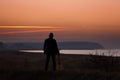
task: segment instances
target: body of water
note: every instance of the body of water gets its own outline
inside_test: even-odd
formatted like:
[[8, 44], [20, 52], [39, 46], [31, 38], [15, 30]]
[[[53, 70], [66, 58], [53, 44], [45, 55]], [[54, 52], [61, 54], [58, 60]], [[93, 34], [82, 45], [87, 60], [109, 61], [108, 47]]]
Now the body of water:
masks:
[[[63, 54], [79, 54], [90, 55], [88, 54], [95, 55], [99, 55], [112, 56], [120, 56], [120, 49], [106, 49], [102, 50], [60, 50], [60, 53]], [[24, 52], [31, 53], [29, 52], [36, 53], [43, 53], [43, 50], [20, 50], [20, 52]]]

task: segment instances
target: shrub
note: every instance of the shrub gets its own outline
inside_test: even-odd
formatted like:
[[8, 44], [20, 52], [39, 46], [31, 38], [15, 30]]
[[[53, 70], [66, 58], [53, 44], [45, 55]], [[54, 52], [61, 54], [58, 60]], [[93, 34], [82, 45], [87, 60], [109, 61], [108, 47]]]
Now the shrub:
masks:
[[118, 50], [107, 50], [103, 51], [99, 50], [94, 51], [96, 52], [90, 53], [90, 62], [92, 62], [93, 66], [94, 67], [98, 69], [103, 69], [101, 70], [109, 71], [118, 70], [119, 63], [120, 59], [119, 61], [120, 58], [116, 57], [116, 56], [118, 52]]

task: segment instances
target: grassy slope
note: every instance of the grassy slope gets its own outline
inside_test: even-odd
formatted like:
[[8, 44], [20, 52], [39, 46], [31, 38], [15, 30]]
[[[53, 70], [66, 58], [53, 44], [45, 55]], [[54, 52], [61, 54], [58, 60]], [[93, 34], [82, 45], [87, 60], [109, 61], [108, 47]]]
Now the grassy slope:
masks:
[[118, 71], [114, 71], [108, 72], [93, 68], [89, 60], [90, 56], [86, 55], [68, 55], [62, 54], [61, 56], [61, 60], [64, 67], [64, 70], [60, 72], [53, 72], [51, 69], [52, 66], [50, 64], [50, 68], [48, 72], [45, 72], [44, 69], [45, 59], [45, 55], [43, 54], [29, 53], [23, 53], [15, 51], [1, 51], [0, 54], [0, 80], [120, 80], [120, 72]]

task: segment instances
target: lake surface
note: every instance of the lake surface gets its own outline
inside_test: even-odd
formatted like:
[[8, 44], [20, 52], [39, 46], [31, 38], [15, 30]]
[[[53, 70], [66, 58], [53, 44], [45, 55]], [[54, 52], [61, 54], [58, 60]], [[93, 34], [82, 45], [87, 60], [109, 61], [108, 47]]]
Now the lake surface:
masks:
[[[117, 56], [115, 57], [120, 56], [120, 49], [105, 49], [103, 50], [60, 50], [60, 53], [63, 54], [79, 54], [90, 55], [88, 54], [95, 55], [99, 55], [112, 56]], [[31, 53], [29, 52], [36, 53], [43, 53], [43, 50], [20, 50], [20, 52], [24, 52]]]

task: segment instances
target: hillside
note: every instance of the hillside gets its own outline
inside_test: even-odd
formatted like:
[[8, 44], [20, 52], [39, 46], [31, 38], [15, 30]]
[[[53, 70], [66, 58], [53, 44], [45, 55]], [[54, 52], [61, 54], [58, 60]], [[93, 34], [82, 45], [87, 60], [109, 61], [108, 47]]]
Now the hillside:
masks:
[[[104, 48], [101, 44], [93, 42], [58, 42], [58, 45], [59, 49], [103, 49]], [[29, 43], [31, 42], [27, 43], [29, 42], [25, 42], [23, 43], [5, 43], [4, 45], [6, 49], [19, 50], [36, 50], [43, 49], [43, 43], [36, 43], [38, 42], [34, 43]]]
[[0, 42], [0, 50], [4, 48], [4, 46], [3, 42]]

